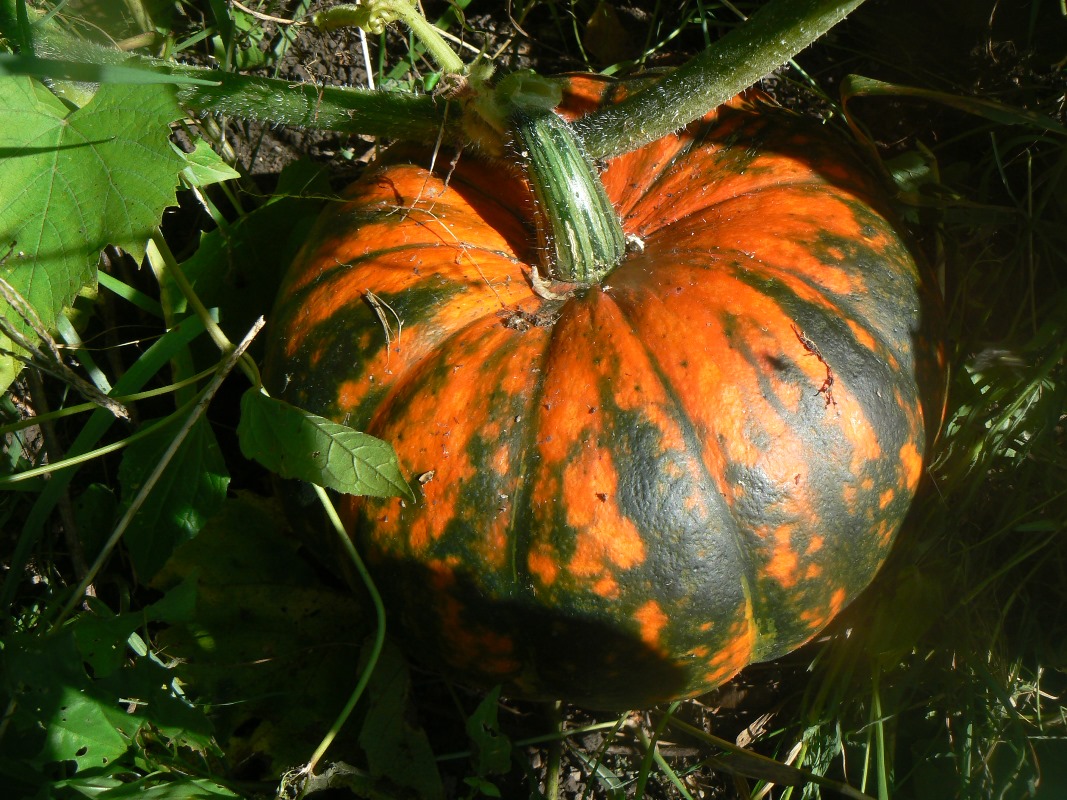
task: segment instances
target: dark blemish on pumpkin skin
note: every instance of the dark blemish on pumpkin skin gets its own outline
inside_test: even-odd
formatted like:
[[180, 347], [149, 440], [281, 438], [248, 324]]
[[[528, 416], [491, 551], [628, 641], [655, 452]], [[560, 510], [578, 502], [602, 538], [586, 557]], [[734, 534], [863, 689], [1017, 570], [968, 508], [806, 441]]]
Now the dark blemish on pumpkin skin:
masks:
[[818, 360], [825, 368], [826, 372], [826, 376], [820, 388], [818, 389], [817, 394], [825, 394], [826, 408], [832, 404], [836, 408], [837, 404], [832, 392], [832, 388], [835, 381], [834, 375], [830, 366], [825, 360], [816, 343], [800, 330], [796, 325], [791, 325], [792, 329], [800, 342], [807, 351], [809, 355], [815, 356]]

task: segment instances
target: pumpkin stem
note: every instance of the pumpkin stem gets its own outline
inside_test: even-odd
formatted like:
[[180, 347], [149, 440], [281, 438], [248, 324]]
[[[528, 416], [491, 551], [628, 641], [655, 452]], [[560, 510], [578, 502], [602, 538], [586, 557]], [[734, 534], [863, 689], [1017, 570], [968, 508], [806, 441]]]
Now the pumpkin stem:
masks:
[[510, 116], [518, 150], [536, 201], [535, 215], [542, 262], [548, 277], [564, 282], [591, 285], [598, 283], [620, 263], [626, 251], [625, 236], [619, 219], [608, 197], [595, 167], [567, 122], [552, 110], [537, 104], [513, 106]]

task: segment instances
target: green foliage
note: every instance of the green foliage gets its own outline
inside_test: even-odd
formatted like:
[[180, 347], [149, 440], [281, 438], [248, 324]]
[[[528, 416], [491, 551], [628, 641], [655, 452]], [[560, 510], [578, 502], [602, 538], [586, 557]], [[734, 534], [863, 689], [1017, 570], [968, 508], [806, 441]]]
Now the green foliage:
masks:
[[131, 757], [139, 748], [138, 743], [152, 739], [156, 746], [168, 748], [180, 760], [198, 761], [215, 750], [209, 720], [183, 697], [175, 686], [175, 674], [151, 653], [127, 649], [129, 643], [142, 642], [136, 631], [151, 622], [178, 622], [190, 616], [193, 586], [184, 583], [160, 600], [135, 613], [115, 614], [99, 603], [58, 630], [42, 635], [32, 630], [12, 633], [0, 640], [0, 700], [9, 710], [0, 773], [24, 786], [46, 781], [46, 775], [64, 771], [68, 762], [80, 778], [118, 775], [132, 767]]
[[381, 653], [367, 688], [369, 703], [359, 736], [359, 744], [368, 761], [370, 774], [376, 779], [385, 780], [401, 789], [403, 793], [424, 800], [438, 800], [444, 797], [444, 789], [437, 771], [432, 747], [424, 731], [412, 722], [414, 708], [410, 696], [410, 676], [406, 660], [395, 646], [386, 646]]
[[[268, 773], [276, 777], [290, 767], [306, 760], [326, 721], [341, 707], [358, 673], [360, 644], [371, 624], [353, 593], [323, 581], [313, 566], [300, 555], [276, 504], [241, 494], [227, 502], [196, 538], [182, 544], [152, 584], [163, 589], [190, 581], [197, 587], [194, 614], [160, 634], [158, 644], [167, 657], [178, 661], [175, 669], [189, 690], [209, 704], [217, 738], [231, 759], [267, 758]], [[353, 745], [350, 735], [339, 742], [341, 747]]]
[[[324, 172], [306, 163], [253, 180], [229, 147], [247, 153], [261, 134], [181, 106], [383, 133], [347, 90], [229, 73], [224, 87], [134, 83], [222, 78], [168, 62], [166, 77], [151, 56], [215, 56], [226, 70], [274, 66], [308, 28], [274, 28], [225, 2], [0, 2], [0, 47], [13, 50], [60, 32], [71, 47], [5, 54], [0, 64], [0, 274], [33, 310], [30, 323], [5, 303], [0, 310], [10, 329], [34, 338], [63, 326], [85, 341], [60, 357], [124, 399], [137, 421], [130, 425], [85, 404], [54, 377], [12, 382], [21, 363], [0, 355], [0, 538], [4, 575], [0, 604], [0, 795], [15, 798], [271, 798], [283, 773], [304, 763], [360, 677], [375, 624], [364, 600], [297, 545], [279, 507], [264, 498], [270, 479], [242, 451], [279, 471], [340, 490], [411, 496], [388, 445], [282, 405], [258, 392], [254, 367], [208, 394], [231, 344], [268, 311], [278, 278], [332, 190]], [[414, 669], [388, 645], [353, 716], [304, 788], [305, 796], [330, 786], [363, 798], [540, 796], [546, 769], [531, 766], [528, 750], [556, 741], [584, 797], [661, 796], [825, 796], [823, 788], [891, 797], [1057, 797], [1065, 793], [1067, 652], [1059, 621], [1067, 614], [1067, 490], [1064, 255], [1067, 251], [1067, 151], [1062, 134], [1062, 15], [1054, 2], [999, 6], [990, 1], [929, 6], [921, 17], [868, 4], [826, 48], [801, 57], [811, 74], [782, 70], [771, 85], [789, 100], [800, 86], [831, 86], [853, 71], [844, 101], [854, 123], [892, 151], [879, 151], [924, 249], [945, 280], [952, 350], [952, 394], [927, 492], [880, 580], [823, 641], [776, 666], [754, 669], [736, 692], [759, 695], [765, 674], [785, 676], [757, 711], [772, 720], [742, 754], [705, 733], [731, 725], [729, 692], [685, 705], [667, 721], [654, 713], [605, 722], [572, 709], [561, 732], [493, 693], [477, 700]], [[634, 64], [656, 66], [717, 40], [765, 3], [608, 3], [525, 0], [489, 22], [527, 32], [501, 42], [470, 28], [463, 1], [436, 5], [438, 25], [521, 66], [592, 64], [618, 75]], [[389, 31], [369, 41], [376, 84], [390, 90], [432, 90], [442, 78], [407, 34]], [[197, 400], [210, 404], [114, 548], [115, 525]], [[945, 49], [918, 47], [926, 31], [973, 36], [967, 59], [994, 52], [998, 61], [950, 74], [937, 59]], [[101, 24], [114, 40], [145, 33], [143, 58], [85, 41], [71, 10]], [[455, 137], [422, 99], [401, 105], [425, 141]], [[162, 222], [188, 287], [162, 259], [144, 268], [145, 243]], [[311, 2], [256, 3], [245, 5], [271, 14], [305, 14]], [[153, 435], [129, 441], [147, 420], [167, 420]], [[330, 43], [335, 54], [360, 43], [354, 35]], [[182, 211], [163, 218], [183, 185]], [[878, 54], [901, 25], [905, 38]], [[823, 111], [842, 130], [832, 100]], [[335, 148], [359, 157], [358, 142]]]
[[414, 500], [414, 493], [401, 474], [392, 447], [381, 440], [297, 408], [283, 401], [269, 397], [254, 387], [242, 397], [241, 421], [238, 430], [242, 451], [246, 457], [255, 459], [282, 477], [308, 481], [345, 493], [384, 497], [401, 496]]
[[[178, 173], [185, 165], [168, 140], [169, 124], [183, 115], [171, 88], [103, 85], [83, 107], [72, 111], [42, 84], [28, 78], [0, 78], [0, 184], [8, 188], [0, 205], [0, 232], [13, 249], [5, 266], [5, 279], [33, 308], [43, 328], [53, 327], [58, 315], [82, 289], [94, 286], [99, 252], [105, 245], [114, 244], [141, 258], [146, 242], [166, 207], [174, 204]], [[8, 387], [18, 370], [15, 360], [5, 356], [0, 363], [0, 387]], [[28, 326], [6, 305], [0, 312], [24, 332]]]
[[[165, 563], [177, 545], [194, 538], [209, 518], [221, 508], [230, 479], [225, 463], [210, 425], [202, 417], [192, 428], [171, 459], [144, 506], [133, 518], [125, 534], [125, 541], [135, 575], [143, 582], [148, 582]], [[159, 461], [174, 437], [176, 424], [158, 427], [150, 436], [138, 440], [127, 448], [119, 468], [118, 477], [122, 492], [124, 511], [141, 489], [145, 478]]]

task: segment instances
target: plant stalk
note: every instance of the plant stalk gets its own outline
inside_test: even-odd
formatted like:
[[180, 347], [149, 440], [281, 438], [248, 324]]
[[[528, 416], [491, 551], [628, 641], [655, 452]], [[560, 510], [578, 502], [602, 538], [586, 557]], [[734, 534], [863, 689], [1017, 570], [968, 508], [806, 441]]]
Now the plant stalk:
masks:
[[518, 108], [512, 114], [513, 128], [526, 174], [536, 200], [535, 215], [542, 262], [549, 278], [587, 286], [598, 283], [620, 263], [625, 253], [625, 239], [621, 224], [592, 162], [585, 154], [570, 125], [552, 110]]
[[634, 150], [683, 127], [768, 75], [826, 32], [861, 4], [864, 0], [774, 0], [758, 10], [751, 18], [658, 82], [615, 105], [603, 108], [577, 120], [573, 126], [592, 158], [603, 158]]

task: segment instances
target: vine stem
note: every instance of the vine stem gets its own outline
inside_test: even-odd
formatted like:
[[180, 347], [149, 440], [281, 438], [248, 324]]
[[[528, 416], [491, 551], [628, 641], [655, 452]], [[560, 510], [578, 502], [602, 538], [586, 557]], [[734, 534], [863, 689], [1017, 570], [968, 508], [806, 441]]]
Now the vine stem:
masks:
[[384, 646], [386, 623], [384, 604], [371, 576], [347, 532], [326, 490], [317, 484], [312, 485], [340, 541], [342, 547], [354, 565], [370, 596], [376, 614], [376, 630], [367, 662], [348, 701], [300, 773], [304, 777], [314, 774], [315, 768], [337, 736], [358, 702], [368, 683]]
[[[198, 79], [212, 85], [183, 85], [178, 88], [179, 100], [195, 110], [281, 124], [430, 143], [436, 140], [444, 125], [446, 104], [428, 96], [302, 84], [179, 65], [149, 58], [131, 59], [128, 54], [69, 36], [52, 24], [36, 26], [18, 13], [14, 0], [0, 0], [0, 31], [30, 54], [57, 58], [68, 64], [140, 66], [167, 75]], [[590, 157], [605, 158], [631, 151], [688, 124], [781, 66], [857, 8], [865, 0], [770, 0], [746, 21], [679, 68], [619, 104], [590, 113], [573, 124]], [[445, 71], [470, 73], [432, 25], [408, 2], [411, 19], [424, 32], [417, 35]], [[457, 114], [444, 130], [444, 140], [461, 146], [470, 138]], [[428, 44], [434, 36], [448, 50], [436, 50]], [[22, 65], [25, 74], [35, 74], [29, 65]], [[403, 0], [383, 0], [394, 5]]]
[[[173, 281], [203, 325], [215, 344], [222, 353], [228, 353], [234, 345], [200, 299], [175, 258], [160, 230], [156, 228], [153, 232], [150, 240], [149, 249], [155, 249], [162, 260], [164, 267], [160, 275], [161, 291], [165, 291], [165, 278], [169, 277]], [[253, 386], [261, 387], [263, 383], [258, 367], [252, 358], [244, 355], [243, 350], [238, 364]]]
[[355, 26], [374, 34], [381, 33], [390, 22], [398, 21], [408, 26], [433, 59], [442, 70], [449, 73], [462, 74], [466, 72], [466, 66], [434, 25], [425, 18], [414, 0], [363, 0], [357, 4], [339, 4], [311, 16], [312, 24], [324, 31], [346, 26]]
[[657, 82], [621, 102], [584, 116], [573, 124], [590, 157], [601, 158], [631, 151], [665, 136], [697, 119], [775, 70], [842, 20], [865, 0], [774, 0], [762, 7], [745, 22], [686, 63]]
[[544, 793], [546, 800], [559, 800], [559, 787], [562, 769], [563, 729], [562, 702], [556, 700], [550, 704], [548, 711], [549, 718], [556, 732], [556, 736], [549, 743], [545, 779], [545, 789]]
[[107, 541], [53, 624], [53, 629], [57, 629], [81, 601], [105, 562], [118, 543], [136, 514], [144, 503], [195, 423], [201, 418], [221, 384], [242, 357], [252, 341], [265, 324], [265, 320], [260, 317], [239, 344], [234, 347], [204, 390], [191, 411], [121, 518]]

